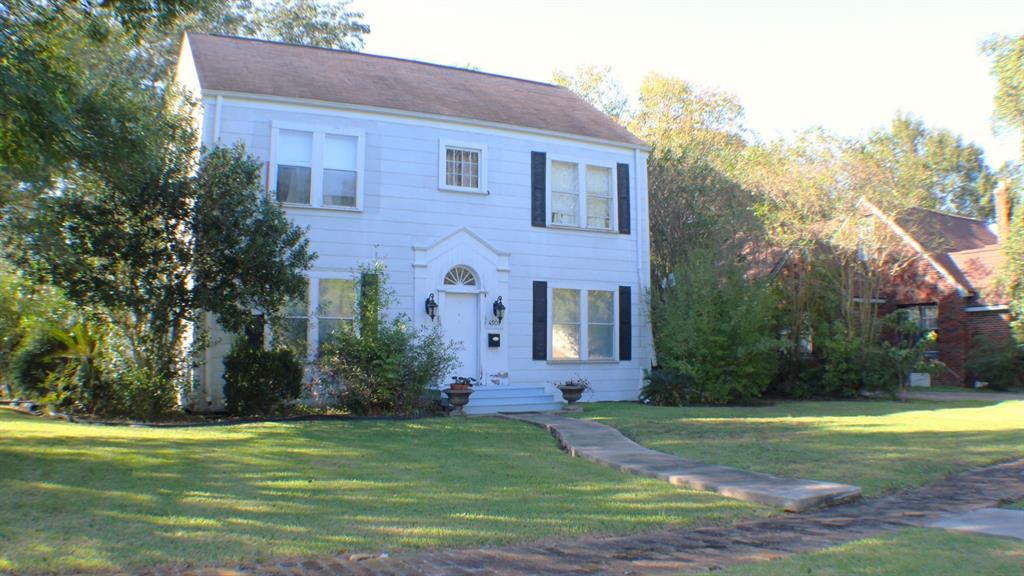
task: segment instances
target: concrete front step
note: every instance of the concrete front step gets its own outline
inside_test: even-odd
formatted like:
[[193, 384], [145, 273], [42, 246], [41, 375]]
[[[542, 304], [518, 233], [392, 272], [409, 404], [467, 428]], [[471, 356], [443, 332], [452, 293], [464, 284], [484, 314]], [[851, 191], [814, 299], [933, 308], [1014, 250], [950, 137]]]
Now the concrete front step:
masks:
[[515, 413], [520, 412], [536, 412], [563, 409], [563, 404], [546, 392], [544, 386], [483, 386], [475, 388], [465, 411], [470, 414], [491, 414], [501, 412]]

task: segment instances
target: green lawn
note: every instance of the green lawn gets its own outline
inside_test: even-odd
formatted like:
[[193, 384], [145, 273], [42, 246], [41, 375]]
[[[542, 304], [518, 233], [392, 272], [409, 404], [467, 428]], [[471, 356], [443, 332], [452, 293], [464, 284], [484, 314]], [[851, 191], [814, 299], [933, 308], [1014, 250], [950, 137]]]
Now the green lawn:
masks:
[[492, 418], [317, 422], [167, 429], [73, 425], [0, 411], [0, 573], [59, 572], [137, 568], [180, 560], [210, 565], [283, 556], [519, 542], [580, 533], [624, 533], [672, 525], [724, 522], [776, 513], [768, 509], [628, 475], [563, 454], [545, 431], [525, 424]]
[[825, 576], [921, 576], [954, 575], [1017, 576], [1024, 573], [1024, 542], [978, 535], [954, 534], [932, 529], [919, 528], [901, 530], [881, 537], [857, 541], [818, 552], [798, 555], [774, 561], [735, 566], [715, 573], [721, 576], [783, 576], [802, 575]]
[[855, 484], [869, 497], [938, 480], [951, 472], [1024, 456], [1024, 400], [995, 403], [980, 401], [948, 402], [914, 401], [910, 402], [866, 401], [858, 402], [782, 402], [766, 407], [702, 407], [668, 408], [647, 406], [635, 403], [588, 404], [579, 416], [610, 424], [645, 446], [686, 457], [769, 473]]

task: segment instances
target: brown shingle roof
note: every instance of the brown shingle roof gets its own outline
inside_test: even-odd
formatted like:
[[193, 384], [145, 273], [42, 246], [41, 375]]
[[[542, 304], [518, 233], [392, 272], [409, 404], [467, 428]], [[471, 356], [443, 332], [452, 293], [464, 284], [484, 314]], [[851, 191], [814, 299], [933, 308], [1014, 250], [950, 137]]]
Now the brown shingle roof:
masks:
[[568, 89], [554, 85], [402, 59], [249, 39], [192, 33], [188, 36], [202, 88], [206, 89], [333, 102], [483, 121], [580, 136], [644, 147], [643, 142], [603, 113], [594, 108]]
[[963, 276], [977, 295], [977, 305], [994, 305], [1007, 303], [1008, 297], [999, 290], [997, 279], [1005, 260], [1005, 253], [1000, 245], [995, 245], [979, 249], [954, 252], [947, 255], [955, 263], [958, 270]]
[[930, 253], [954, 252], [977, 249], [998, 243], [998, 238], [987, 226], [985, 222], [976, 219], [948, 214], [922, 208], [912, 207], [895, 217], [895, 221]]

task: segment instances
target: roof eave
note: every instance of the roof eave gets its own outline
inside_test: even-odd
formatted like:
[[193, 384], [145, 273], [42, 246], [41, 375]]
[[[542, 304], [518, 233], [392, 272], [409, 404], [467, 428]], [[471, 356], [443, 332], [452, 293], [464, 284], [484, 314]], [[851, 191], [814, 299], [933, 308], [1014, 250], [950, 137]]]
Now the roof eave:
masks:
[[275, 103], [309, 106], [386, 115], [416, 119], [429, 120], [524, 133], [578, 141], [650, 153], [651, 147], [638, 139], [634, 142], [618, 141], [564, 132], [559, 132], [524, 126], [467, 118], [434, 114], [398, 109], [351, 104], [339, 102], [224, 90], [202, 87], [203, 96], [220, 96], [239, 99], [260, 100]]

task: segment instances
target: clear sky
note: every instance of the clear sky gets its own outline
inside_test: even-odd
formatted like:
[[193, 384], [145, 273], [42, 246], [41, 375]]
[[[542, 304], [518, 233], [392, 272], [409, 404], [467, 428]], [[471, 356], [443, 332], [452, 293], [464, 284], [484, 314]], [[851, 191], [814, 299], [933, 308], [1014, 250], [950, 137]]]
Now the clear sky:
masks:
[[486, 0], [354, 0], [350, 9], [364, 12], [373, 32], [366, 38], [366, 52], [454, 65], [473, 65], [485, 71], [549, 82], [553, 69], [570, 70], [581, 64], [609, 65], [629, 93], [634, 95], [642, 77], [651, 70], [736, 94], [746, 108], [748, 125], [765, 139], [820, 125], [842, 134], [859, 135], [888, 122], [898, 110], [913, 113], [932, 126], [948, 128], [985, 148], [990, 166], [1021, 157], [1016, 134], [993, 135], [991, 114], [994, 83], [988, 73], [988, 61], [977, 52], [980, 41], [993, 34], [1024, 34], [1024, 0], [948, 1], [687, 1], [523, 0], [499, 2]]

